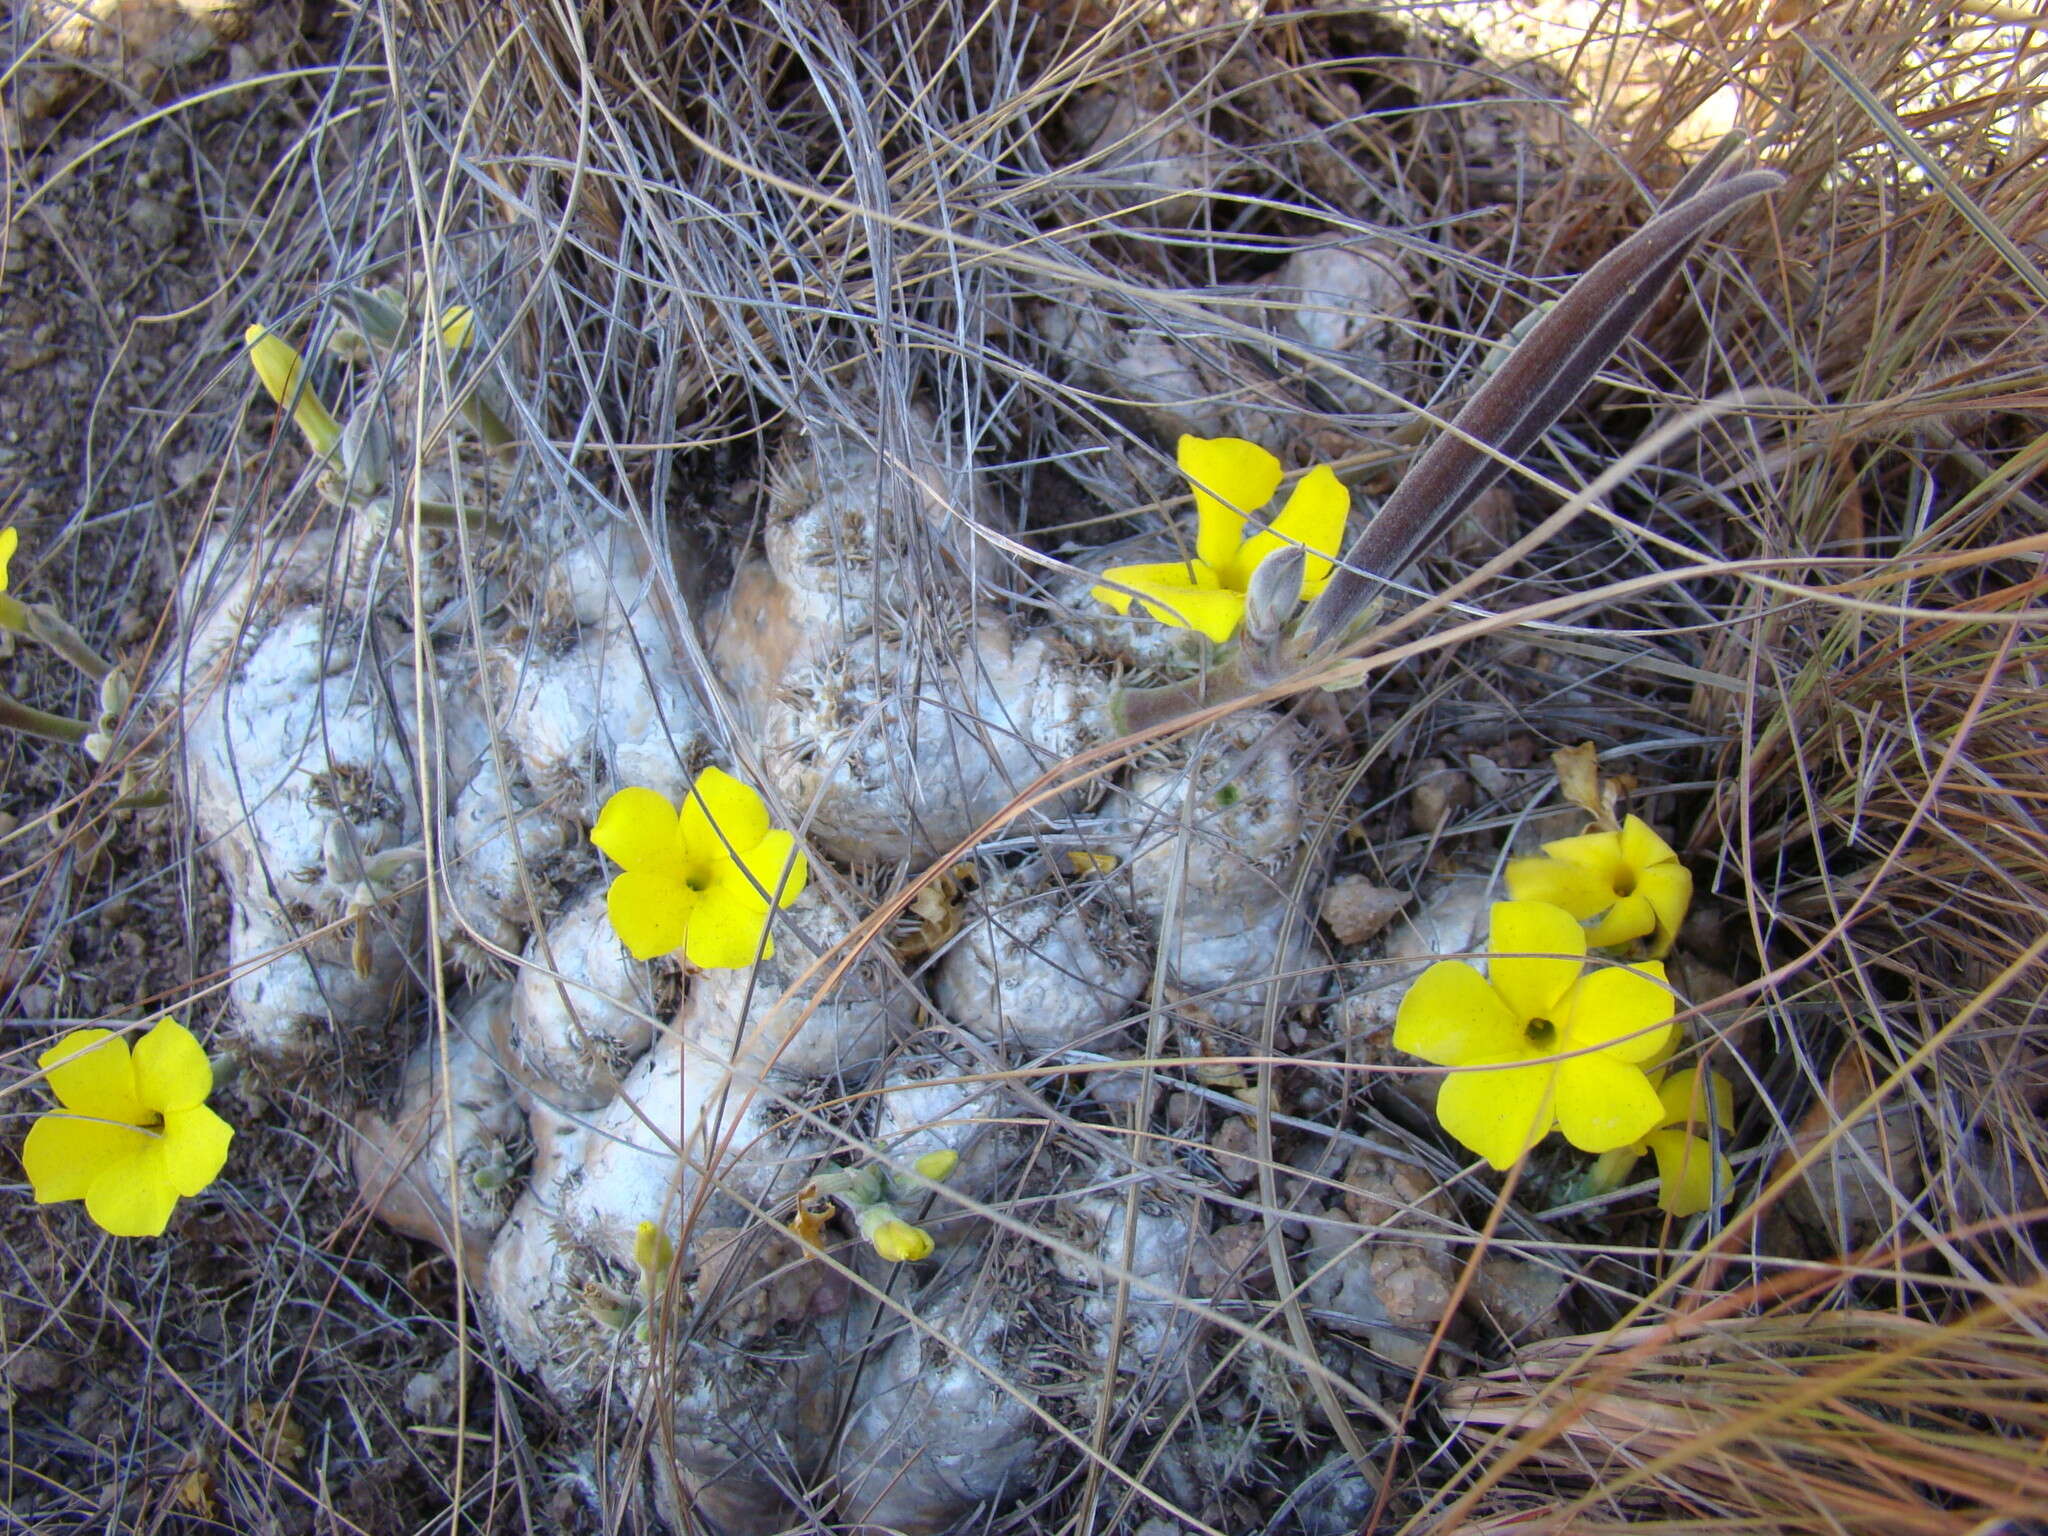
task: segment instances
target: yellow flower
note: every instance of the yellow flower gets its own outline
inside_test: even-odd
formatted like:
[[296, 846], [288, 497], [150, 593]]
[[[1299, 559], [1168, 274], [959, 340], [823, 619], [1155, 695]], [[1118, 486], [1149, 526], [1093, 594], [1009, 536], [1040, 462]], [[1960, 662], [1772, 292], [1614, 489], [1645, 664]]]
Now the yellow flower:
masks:
[[1660, 957], [1670, 950], [1689, 903], [1693, 880], [1672, 849], [1637, 816], [1629, 815], [1618, 832], [1589, 833], [1544, 844], [1544, 856], [1511, 861], [1505, 875], [1510, 894], [1517, 901], [1542, 901], [1563, 908], [1588, 926], [1587, 944], [1604, 948], [1648, 937], [1650, 955]]
[[212, 1068], [200, 1043], [175, 1019], [165, 1018], [131, 1046], [126, 1038], [98, 1028], [73, 1031], [38, 1059], [62, 1108], [39, 1116], [25, 1140], [21, 1156], [38, 1204], [83, 1199], [89, 1216], [110, 1234], [126, 1237], [156, 1236], [162, 1233], [178, 1197], [199, 1195], [221, 1173], [234, 1131], [204, 1104], [213, 1086]]
[[897, 1263], [922, 1261], [933, 1251], [934, 1241], [926, 1231], [897, 1217], [890, 1216], [874, 1224], [873, 1231], [866, 1233], [882, 1259]]
[[250, 361], [266, 391], [276, 403], [290, 407], [294, 420], [316, 453], [324, 457], [335, 450], [341, 439], [341, 428], [307, 382], [305, 359], [298, 351], [260, 325], [250, 325], [244, 335]]
[[10, 525], [0, 530], [0, 594], [4, 594], [8, 591], [9, 565], [19, 546], [19, 533], [16, 527]]
[[623, 869], [609, 887], [607, 903], [612, 926], [635, 959], [647, 960], [682, 948], [690, 963], [701, 968], [740, 968], [774, 952], [768, 927], [771, 899], [785, 908], [797, 899], [807, 882], [807, 861], [789, 832], [771, 829], [766, 804], [753, 788], [713, 767], [699, 775], [680, 813], [664, 796], [645, 788], [626, 788], [610, 797], [591, 833], [591, 841]]
[[[1138, 592], [1150, 617], [1172, 626], [1197, 630], [1219, 644], [1230, 639], [1242, 621], [1252, 573], [1270, 556], [1295, 544], [1307, 550], [1300, 598], [1314, 598], [1329, 583], [1349, 511], [1349, 492], [1327, 466], [1317, 466], [1299, 481], [1284, 507], [1268, 528], [1246, 538], [1247, 514], [1263, 508], [1274, 495], [1284, 474], [1279, 460], [1257, 444], [1234, 438], [1204, 439], [1183, 435], [1178, 441], [1178, 463], [1192, 484], [1197, 508], [1196, 558], [1191, 561], [1114, 567], [1104, 572], [1104, 579]], [[1121, 613], [1130, 611], [1131, 592], [1100, 584], [1091, 595]]]
[[1493, 904], [1488, 975], [1459, 960], [1438, 962], [1417, 978], [1400, 1004], [1393, 1041], [1397, 1048], [1441, 1066], [1461, 1068], [1442, 1079], [1436, 1106], [1439, 1121], [1452, 1136], [1499, 1168], [1508, 1168], [1556, 1126], [1581, 1150], [1603, 1152], [1634, 1143], [1658, 1124], [1662, 1106], [1643, 1066], [1666, 1046], [1676, 1005], [1658, 962], [1585, 971], [1586, 933], [1567, 911], [1541, 902], [1513, 901]]
[[1728, 1158], [1716, 1151], [1708, 1138], [1692, 1133], [1710, 1122], [1725, 1135], [1733, 1132], [1735, 1124], [1731, 1084], [1718, 1073], [1689, 1069], [1665, 1079], [1657, 1089], [1662, 1112], [1655, 1128], [1637, 1142], [1605, 1153], [1593, 1167], [1592, 1188], [1607, 1191], [1620, 1185], [1638, 1160], [1647, 1153], [1655, 1155], [1660, 1177], [1660, 1208], [1675, 1217], [1689, 1217], [1725, 1203], [1732, 1186], [1734, 1172]]

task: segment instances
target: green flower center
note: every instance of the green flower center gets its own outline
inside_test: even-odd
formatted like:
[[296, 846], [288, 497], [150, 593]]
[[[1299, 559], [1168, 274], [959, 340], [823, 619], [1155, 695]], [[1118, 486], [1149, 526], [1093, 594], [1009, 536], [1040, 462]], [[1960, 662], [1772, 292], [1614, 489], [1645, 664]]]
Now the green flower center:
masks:
[[1615, 874], [1612, 881], [1612, 886], [1615, 896], [1622, 898], [1631, 896], [1636, 892], [1636, 873], [1631, 869], [1624, 868]]
[[1528, 1021], [1525, 1027], [1525, 1035], [1531, 1044], [1545, 1050], [1552, 1048], [1556, 1040], [1557, 1030], [1555, 1025], [1551, 1020], [1544, 1018], [1535, 1018]]

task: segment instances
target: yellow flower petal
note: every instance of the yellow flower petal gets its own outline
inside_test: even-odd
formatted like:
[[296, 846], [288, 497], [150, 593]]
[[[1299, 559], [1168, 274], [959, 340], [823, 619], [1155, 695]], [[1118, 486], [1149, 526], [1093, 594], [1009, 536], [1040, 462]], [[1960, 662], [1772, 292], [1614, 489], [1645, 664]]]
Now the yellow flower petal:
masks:
[[155, 1142], [129, 1161], [101, 1171], [87, 1190], [85, 1202], [88, 1215], [107, 1232], [118, 1237], [154, 1237], [162, 1234], [179, 1195], [166, 1170], [161, 1142]]
[[1394, 1048], [1439, 1065], [1456, 1066], [1479, 1060], [1501, 1060], [1527, 1054], [1523, 1019], [1518, 1019], [1497, 990], [1471, 965], [1458, 961], [1439, 961], [1415, 979], [1400, 1002], [1393, 1037]]
[[1650, 905], [1655, 917], [1656, 941], [1652, 948], [1652, 954], [1661, 955], [1669, 950], [1685, 918], [1693, 890], [1693, 875], [1681, 864], [1672, 862], [1643, 869], [1638, 876], [1637, 894]]
[[590, 833], [591, 842], [625, 870], [664, 874], [680, 882], [684, 859], [676, 809], [665, 797], [648, 788], [632, 787], [618, 790], [607, 801]]
[[682, 807], [680, 817], [680, 838], [685, 856], [693, 862], [729, 860], [756, 847], [771, 827], [769, 813], [761, 794], [742, 781], [714, 767], [700, 773]]
[[1558, 1006], [1582, 972], [1587, 936], [1569, 912], [1544, 902], [1512, 901], [1492, 904], [1487, 975], [1521, 1023], [1542, 1018], [1558, 1024]]
[[182, 1196], [195, 1196], [210, 1186], [223, 1170], [235, 1132], [231, 1126], [204, 1104], [165, 1112], [161, 1151], [164, 1172], [174, 1190]]
[[154, 1139], [142, 1129], [53, 1112], [40, 1116], [31, 1127], [22, 1147], [21, 1159], [32, 1186], [35, 1200], [42, 1204], [81, 1199], [102, 1171], [136, 1157], [148, 1149]]
[[1227, 568], [1241, 545], [1246, 516], [1263, 508], [1276, 491], [1284, 474], [1279, 459], [1258, 445], [1238, 438], [1203, 439], [1183, 434], [1177, 444], [1178, 465], [1193, 487], [1197, 510], [1197, 557], [1219, 573]]
[[1436, 1107], [1439, 1122], [1457, 1141], [1499, 1169], [1507, 1169], [1548, 1134], [1555, 1122], [1552, 1093], [1556, 1069], [1546, 1064], [1501, 1067], [1486, 1071], [1458, 1071], [1448, 1074], [1439, 1089]]
[[47, 1072], [49, 1087], [63, 1106], [82, 1116], [134, 1125], [152, 1125], [157, 1115], [138, 1097], [130, 1047], [126, 1039], [102, 1028], [89, 1028], [71, 1032], [39, 1057], [39, 1065]]
[[1615, 899], [1608, 876], [1573, 863], [1546, 857], [1530, 857], [1511, 860], [1504, 875], [1508, 891], [1513, 900], [1545, 902], [1563, 909], [1582, 922], [1606, 910]]
[[1305, 564], [1301, 597], [1313, 598], [1322, 592], [1334, 569], [1334, 556], [1340, 552], [1350, 505], [1350, 492], [1327, 466], [1318, 466], [1298, 481], [1282, 511], [1269, 528], [1244, 542], [1222, 574], [1223, 586], [1247, 591], [1251, 575], [1264, 560], [1283, 548], [1298, 545], [1310, 552]]
[[[1697, 1131], [1709, 1124], [1708, 1092], [1702, 1091], [1702, 1070], [1695, 1068], [1674, 1074], [1659, 1085], [1659, 1096], [1663, 1111], [1658, 1126]], [[1711, 1120], [1725, 1133], [1733, 1133], [1735, 1122], [1732, 1085], [1721, 1074], [1709, 1071], [1703, 1074], [1712, 1095]]]
[[1611, 898], [1613, 904], [1595, 918], [1587, 922], [1586, 939], [1589, 947], [1598, 948], [1615, 946], [1652, 934], [1656, 927], [1656, 914], [1649, 901], [1640, 894]]
[[1639, 872], [1660, 864], [1676, 862], [1677, 856], [1667, 843], [1638, 816], [1631, 814], [1625, 817], [1618, 839], [1621, 858], [1626, 865]]
[[1555, 1098], [1557, 1120], [1568, 1142], [1586, 1152], [1605, 1152], [1640, 1142], [1657, 1124], [1662, 1107], [1642, 1068], [1603, 1054], [1570, 1058], [1559, 1063]]
[[1672, 1032], [1668, 1021], [1676, 1010], [1676, 1000], [1666, 984], [1663, 966], [1657, 962], [1642, 962], [1635, 966], [1604, 966], [1585, 975], [1563, 1000], [1557, 1018], [1559, 1051], [1578, 1051], [1596, 1047], [1617, 1061], [1638, 1065], [1654, 1060], [1664, 1049]]
[[771, 899], [781, 907], [789, 907], [801, 894], [808, 880], [808, 864], [804, 854], [796, 849], [794, 836], [787, 831], [771, 830], [734, 862], [729, 880], [736, 886], [742, 885], [764, 905]]
[[[1199, 562], [1112, 568], [1104, 573], [1107, 579], [1118, 581], [1142, 594], [1143, 609], [1150, 618], [1174, 627], [1196, 630], [1220, 645], [1232, 637], [1242, 618], [1245, 600], [1243, 593], [1221, 589], [1214, 572]], [[1128, 611], [1128, 598], [1105, 587], [1097, 587], [1094, 594], [1111, 602], [1118, 612]]]
[[1716, 1153], [1704, 1139], [1675, 1130], [1658, 1130], [1647, 1138], [1650, 1151], [1655, 1155], [1661, 1182], [1659, 1206], [1673, 1216], [1684, 1217], [1695, 1215], [1724, 1203], [1733, 1186], [1734, 1169], [1726, 1157]]
[[1606, 900], [1612, 900], [1617, 883], [1629, 868], [1623, 855], [1621, 835], [1613, 832], [1593, 832], [1547, 842], [1543, 846], [1544, 856], [1581, 869], [1599, 878], [1604, 885]]
[[11, 560], [17, 551], [19, 543], [19, 533], [17, 528], [11, 525], [0, 530], [0, 594], [4, 594], [8, 589], [9, 567]]
[[747, 967], [773, 953], [772, 937], [768, 935], [768, 915], [764, 904], [748, 884], [743, 891], [733, 888], [745, 882], [722, 882], [705, 893], [690, 914], [684, 951], [691, 964], [703, 969]]
[[156, 1111], [189, 1110], [202, 1104], [213, 1089], [213, 1072], [207, 1054], [195, 1037], [175, 1019], [166, 1017], [134, 1044], [132, 1059], [137, 1096], [141, 1103]]
[[676, 879], [660, 874], [629, 869], [614, 878], [607, 892], [607, 912], [615, 933], [636, 960], [646, 961], [671, 953], [683, 945], [700, 897]]
[[[1216, 590], [1220, 585], [1215, 571], [1205, 564], [1197, 561], [1141, 564], [1106, 568], [1102, 580], [1145, 593], [1160, 591], [1176, 592], [1183, 589]], [[1132, 593], [1106, 584], [1099, 584], [1091, 589], [1091, 597], [1106, 604], [1119, 614], [1128, 613], [1133, 599]]]

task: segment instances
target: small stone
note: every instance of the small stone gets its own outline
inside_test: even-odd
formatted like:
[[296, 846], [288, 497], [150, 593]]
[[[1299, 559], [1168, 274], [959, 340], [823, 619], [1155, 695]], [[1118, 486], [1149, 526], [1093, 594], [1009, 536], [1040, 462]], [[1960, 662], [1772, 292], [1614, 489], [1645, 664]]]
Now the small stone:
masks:
[[[1384, 945], [1384, 957], [1391, 962], [1429, 962], [1443, 957], [1465, 955], [1481, 945], [1487, 927], [1493, 898], [1491, 885], [1478, 880], [1462, 879], [1447, 884], [1432, 897], [1423, 908], [1393, 928]], [[1402, 973], [1399, 979], [1406, 980], [1411, 973]]]
[[1467, 756], [1466, 768], [1481, 792], [1491, 800], [1505, 799], [1512, 787], [1512, 781], [1504, 768], [1488, 755], [1474, 752]]
[[1379, 934], [1411, 901], [1410, 893], [1376, 885], [1360, 876], [1345, 876], [1334, 880], [1324, 892], [1320, 906], [1320, 916], [1340, 944], [1351, 945], [1364, 943]]
[[183, 234], [189, 222], [187, 211], [179, 205], [151, 195], [140, 195], [130, 200], [124, 214], [125, 223], [149, 245], [159, 250], [168, 249]]
[[61, 1390], [70, 1384], [73, 1374], [71, 1362], [53, 1351], [39, 1346], [29, 1345], [17, 1350], [0, 1364], [0, 1377], [10, 1389], [25, 1393]]
[[199, 483], [219, 462], [217, 456], [194, 448], [171, 457], [168, 467], [175, 487], [180, 490], [188, 489]]
[[1300, 1536], [1350, 1536], [1366, 1528], [1377, 1502], [1378, 1486], [1376, 1478], [1358, 1469], [1346, 1453], [1332, 1456], [1303, 1481], [1293, 1499], [1293, 1518]]
[[1190, 1280], [1212, 1299], [1233, 1299], [1243, 1297], [1269, 1273], [1264, 1222], [1252, 1220], [1223, 1225], [1193, 1245], [1190, 1262]]
[[1251, 1121], [1238, 1114], [1226, 1117], [1210, 1137], [1210, 1145], [1221, 1175], [1226, 1182], [1240, 1190], [1251, 1185], [1258, 1178], [1257, 1132]]
[[1561, 1311], [1569, 1279], [1554, 1268], [1502, 1253], [1488, 1253], [1478, 1266], [1464, 1301], [1464, 1306], [1518, 1345], [1559, 1336], [1569, 1331]]
[[1454, 812], [1470, 805], [1473, 797], [1472, 781], [1466, 774], [1453, 768], [1442, 758], [1427, 758], [1418, 765], [1418, 781], [1410, 791], [1410, 813], [1417, 830], [1432, 832], [1442, 829]]

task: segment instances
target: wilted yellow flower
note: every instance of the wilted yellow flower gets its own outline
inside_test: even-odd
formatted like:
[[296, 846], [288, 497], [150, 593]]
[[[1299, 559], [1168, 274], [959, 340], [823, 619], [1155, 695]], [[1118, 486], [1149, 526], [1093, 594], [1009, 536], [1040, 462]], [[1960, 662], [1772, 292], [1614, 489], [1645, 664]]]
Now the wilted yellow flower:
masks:
[[341, 440], [341, 428], [307, 382], [305, 358], [295, 349], [260, 325], [250, 325], [245, 333], [245, 344], [251, 363], [269, 396], [281, 406], [287, 406], [315, 453], [324, 457], [334, 452]]
[[590, 840], [623, 868], [608, 890], [607, 911], [618, 936], [636, 959], [647, 960], [682, 948], [690, 963], [703, 969], [744, 967], [775, 952], [768, 922], [771, 900], [785, 908], [797, 899], [807, 883], [807, 861], [789, 832], [771, 829], [766, 803], [754, 789], [714, 767], [700, 773], [681, 812], [657, 791], [637, 787], [620, 790], [606, 802]]
[[1487, 975], [1461, 961], [1439, 961], [1415, 980], [1399, 1006], [1393, 1040], [1396, 1048], [1441, 1066], [1465, 1069], [1447, 1073], [1439, 1088], [1436, 1109], [1440, 1123], [1458, 1141], [1499, 1168], [1507, 1168], [1557, 1126], [1581, 1150], [1604, 1152], [1638, 1141], [1658, 1123], [1661, 1102], [1641, 1063], [1655, 1059], [1668, 1042], [1675, 1003], [1658, 962], [1585, 971], [1586, 933], [1565, 910], [1529, 900], [1493, 904]]
[[[1246, 538], [1248, 515], [1263, 508], [1276, 492], [1284, 473], [1278, 458], [1257, 444], [1236, 438], [1205, 439], [1182, 435], [1176, 456], [1194, 491], [1197, 509], [1196, 559], [1189, 561], [1113, 567], [1103, 577], [1139, 594], [1150, 617], [1172, 626], [1197, 630], [1219, 644], [1231, 638], [1243, 620], [1252, 575], [1267, 558], [1294, 545], [1307, 551], [1299, 597], [1314, 598], [1328, 584], [1342, 540], [1349, 509], [1349, 492], [1327, 466], [1317, 466], [1299, 481], [1284, 507], [1268, 528]], [[1130, 611], [1131, 592], [1100, 584], [1090, 594], [1122, 614]]]
[[212, 1068], [200, 1043], [175, 1019], [165, 1018], [131, 1046], [126, 1038], [98, 1028], [73, 1031], [38, 1058], [62, 1110], [45, 1113], [30, 1128], [21, 1156], [38, 1204], [83, 1199], [88, 1215], [111, 1235], [129, 1237], [160, 1235], [179, 1196], [197, 1196], [220, 1175], [234, 1131], [204, 1103], [213, 1086]]
[[1515, 900], [1548, 902], [1567, 911], [1587, 926], [1587, 943], [1593, 947], [1612, 946], [1647, 937], [1651, 956], [1660, 957], [1670, 950], [1690, 900], [1693, 879], [1672, 850], [1645, 822], [1631, 813], [1619, 831], [1589, 833], [1543, 844], [1543, 856], [1512, 860], [1505, 871], [1509, 893]]

